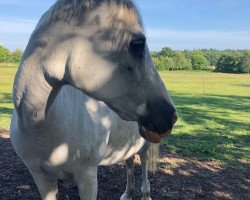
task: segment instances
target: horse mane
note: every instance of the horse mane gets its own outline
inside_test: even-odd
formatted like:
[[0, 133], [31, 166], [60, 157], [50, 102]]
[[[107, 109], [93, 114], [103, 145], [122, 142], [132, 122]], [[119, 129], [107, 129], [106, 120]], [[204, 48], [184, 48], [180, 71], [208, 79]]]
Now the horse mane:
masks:
[[[72, 19], [78, 19], [79, 24], [83, 23], [84, 15], [87, 11], [91, 11], [97, 7], [101, 4], [105, 2], [109, 4], [114, 3], [117, 7], [117, 8], [112, 19], [111, 18], [110, 29], [114, 30], [114, 34], [121, 34], [121, 30], [123, 31], [122, 36], [126, 32], [132, 24], [135, 20], [142, 25], [141, 15], [137, 11], [137, 7], [133, 1], [134, 0], [57, 0], [57, 2], [43, 15], [38, 23], [36, 28], [32, 35], [36, 35], [40, 33], [51, 25], [61, 22], [70, 23]], [[117, 23], [115, 22], [118, 21], [123, 22], [123, 25]]]

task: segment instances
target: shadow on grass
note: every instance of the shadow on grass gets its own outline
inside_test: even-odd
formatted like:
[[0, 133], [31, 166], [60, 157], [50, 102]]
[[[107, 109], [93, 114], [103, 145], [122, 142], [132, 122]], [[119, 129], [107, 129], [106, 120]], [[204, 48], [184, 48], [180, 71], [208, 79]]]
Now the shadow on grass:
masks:
[[8, 93], [3, 93], [2, 95], [1, 93], [0, 104], [0, 115], [2, 116], [6, 116], [10, 117], [12, 115], [13, 109], [12, 109], [8, 107], [3, 106], [3, 104], [12, 104], [12, 95]]
[[0, 105], [3, 103], [12, 103], [13, 102], [12, 99], [12, 94], [10, 93], [2, 93], [1, 95], [0, 102], [1, 104]]
[[249, 123], [241, 120], [242, 112], [245, 115], [250, 112], [250, 97], [246, 96], [223, 96], [213, 95], [195, 96], [177, 95], [173, 95], [174, 101], [177, 107], [178, 113], [180, 117], [186, 124], [195, 125], [200, 124], [204, 124], [204, 128], [209, 131], [213, 131], [218, 132], [218, 130], [214, 130], [210, 127], [205, 125], [211, 122], [217, 124], [222, 125], [224, 130], [230, 130], [228, 131], [237, 130], [245, 130], [249, 127]]
[[[217, 108], [207, 105], [200, 105], [199, 108], [197, 104], [197, 108], [194, 108], [186, 106], [181, 106], [179, 110], [180, 116], [182, 120], [186, 123], [190, 125], [204, 124], [215, 123], [217, 124], [225, 127], [224, 130], [229, 130], [231, 131], [245, 129], [250, 125], [246, 122], [240, 121], [232, 119], [230, 119], [228, 115], [233, 114], [230, 112], [223, 111], [223, 105], [222, 105]], [[210, 107], [207, 109], [202, 109], [203, 106]], [[209, 128], [210, 127], [204, 127], [206, 128], [210, 131], [214, 131]], [[238, 114], [239, 115], [241, 115], [240, 110]], [[228, 106], [227, 108], [224, 109], [228, 109]], [[246, 111], [247, 110], [243, 111], [246, 112]]]
[[6, 115], [4, 116], [8, 115], [6, 116], [11, 116], [13, 111], [14, 110], [9, 108], [3, 107], [0, 106], [0, 111], [1, 115]]
[[[195, 96], [179, 95], [172, 95], [180, 118], [183, 124], [179, 125], [177, 124], [176, 129], [180, 131], [176, 134], [173, 134], [163, 142], [169, 145], [171, 151], [184, 155], [196, 157], [200, 159], [211, 160], [215, 159], [223, 162], [224, 164], [233, 166], [235, 162], [237, 166], [237, 160], [250, 160], [249, 154], [250, 138], [249, 134], [245, 134], [249, 131], [249, 120], [245, 121], [250, 111], [250, 97], [246, 96], [227, 96], [211, 95]], [[193, 128], [189, 132], [185, 132], [189, 127]], [[242, 120], [240, 116], [244, 116]]]
[[239, 166], [239, 160], [244, 160], [249, 159], [249, 149], [246, 148], [250, 145], [249, 140], [249, 136], [243, 135], [238, 135], [237, 138], [231, 138], [224, 135], [205, 133], [200, 132], [192, 135], [186, 134], [174, 134], [164, 141], [168, 146], [171, 152], [186, 156], [197, 158], [203, 160], [217, 160], [221, 161], [224, 166], [227, 166], [240, 168], [245, 166]]
[[248, 87], [246, 88], [250, 87], [250, 84], [232, 84], [233, 86], [242, 87]]
[[185, 107], [192, 105], [197, 105], [208, 106], [212, 109], [209, 111], [214, 111], [216, 112], [215, 108], [231, 109], [233, 111], [250, 111], [250, 106], [249, 102], [250, 100], [250, 96], [236, 96], [228, 95], [230, 96], [222, 95], [223, 96], [217, 95], [198, 95], [196, 96], [186, 95], [177, 94], [172, 96], [178, 109], [178, 106]]

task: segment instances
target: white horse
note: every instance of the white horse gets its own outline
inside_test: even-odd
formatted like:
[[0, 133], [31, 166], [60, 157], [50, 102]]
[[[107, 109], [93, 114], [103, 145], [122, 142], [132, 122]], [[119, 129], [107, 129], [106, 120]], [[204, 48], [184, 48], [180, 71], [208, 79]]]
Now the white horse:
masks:
[[[11, 125], [11, 141], [18, 155], [24, 162], [30, 171], [44, 200], [55, 200], [57, 192], [57, 179], [64, 177], [74, 178], [77, 183], [81, 199], [91, 200], [96, 199], [97, 185], [97, 166], [113, 164], [129, 158], [142, 147], [145, 142], [138, 134], [138, 124], [140, 135], [150, 142], [159, 143], [162, 138], [170, 134], [177, 117], [173, 103], [153, 64], [148, 50], [140, 17], [137, 10], [132, 1], [128, 0], [58, 0], [42, 17], [31, 37], [21, 62], [14, 81], [13, 96], [15, 108], [13, 113]], [[127, 199], [126, 194], [122, 198]]]
[[[148, 143], [139, 135], [137, 123], [123, 120], [103, 103], [95, 100], [87, 96], [70, 86], [63, 86], [60, 90], [52, 106], [48, 115], [49, 124], [42, 130], [41, 141], [42, 146], [37, 145], [37, 137], [35, 138], [36, 142], [34, 144], [30, 138], [24, 137], [19, 131], [11, 130], [11, 139], [17, 152], [22, 152], [26, 149], [25, 155], [28, 159], [21, 157], [29, 168], [44, 199], [54, 199], [58, 191], [56, 186], [57, 178], [67, 178], [77, 180], [79, 175], [82, 174], [87, 178], [84, 171], [88, 168], [88, 173], [92, 174], [95, 178], [85, 182], [86, 185], [96, 184], [96, 172], [98, 165], [108, 166], [122, 161], [126, 161], [127, 169], [127, 182], [126, 191], [121, 198], [123, 200], [130, 199], [135, 189], [133, 170], [133, 155], [139, 152], [142, 164], [142, 184], [141, 191], [143, 200], [150, 200], [150, 184], [147, 177], [149, 156], [149, 153], [158, 153], [149, 151], [152, 144]], [[50, 190], [50, 198], [43, 196], [47, 196]], [[17, 117], [14, 111], [13, 118]], [[40, 157], [46, 155], [46, 159]], [[89, 187], [83, 190], [88, 191]], [[32, 164], [27, 164], [27, 160]], [[78, 174], [77, 170], [82, 172]], [[45, 186], [49, 188], [42, 188]]]

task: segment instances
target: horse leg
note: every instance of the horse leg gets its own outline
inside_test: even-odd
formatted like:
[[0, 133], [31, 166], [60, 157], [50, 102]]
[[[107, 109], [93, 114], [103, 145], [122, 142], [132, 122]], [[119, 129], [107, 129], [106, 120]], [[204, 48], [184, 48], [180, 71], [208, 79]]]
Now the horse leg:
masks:
[[148, 179], [148, 169], [149, 153], [149, 149], [151, 144], [148, 142], [147, 141], [141, 150], [140, 153], [141, 162], [142, 172], [142, 187], [141, 185], [142, 200], [151, 200], [150, 195], [150, 183]]
[[121, 196], [120, 200], [129, 200], [133, 199], [131, 197], [133, 193], [135, 190], [134, 172], [134, 156], [132, 156], [132, 157], [127, 160], [126, 160], [127, 176], [127, 182], [126, 189], [125, 193]]
[[97, 196], [97, 189], [98, 185], [97, 180], [97, 166], [95, 167], [81, 168], [85, 170], [83, 170], [77, 174], [76, 178], [76, 182], [79, 190], [80, 198], [82, 200], [96, 200]]
[[39, 170], [30, 170], [30, 172], [37, 186], [39, 191], [42, 198], [42, 200], [57, 200], [58, 190], [57, 180], [55, 177], [51, 176], [41, 169], [37, 169]]

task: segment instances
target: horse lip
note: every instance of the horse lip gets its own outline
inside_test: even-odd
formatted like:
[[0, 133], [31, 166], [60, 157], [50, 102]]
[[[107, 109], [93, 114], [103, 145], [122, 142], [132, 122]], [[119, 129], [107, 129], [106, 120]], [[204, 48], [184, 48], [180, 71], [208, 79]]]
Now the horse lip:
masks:
[[139, 129], [140, 135], [146, 140], [153, 143], [160, 143], [162, 138], [164, 138], [170, 135], [172, 131], [172, 129], [163, 134], [159, 134], [155, 132], [149, 130], [142, 126], [140, 126]]

